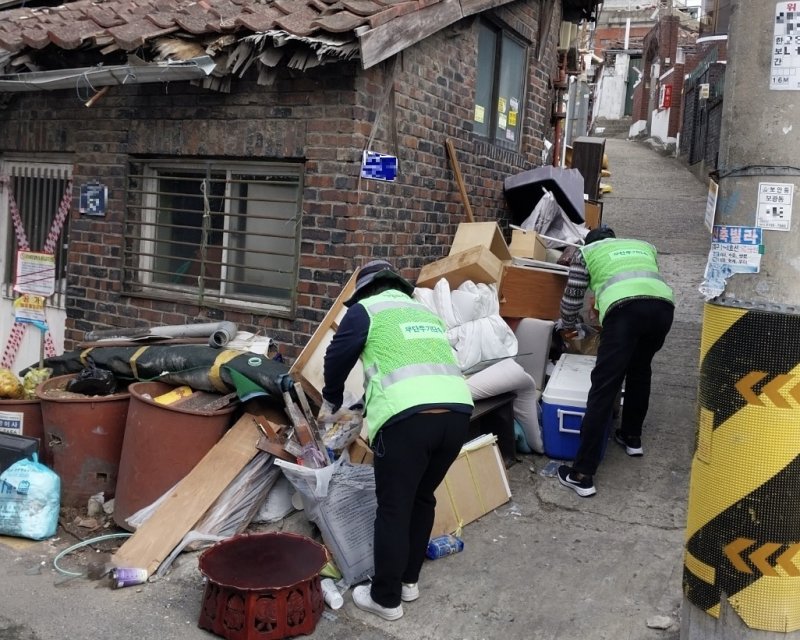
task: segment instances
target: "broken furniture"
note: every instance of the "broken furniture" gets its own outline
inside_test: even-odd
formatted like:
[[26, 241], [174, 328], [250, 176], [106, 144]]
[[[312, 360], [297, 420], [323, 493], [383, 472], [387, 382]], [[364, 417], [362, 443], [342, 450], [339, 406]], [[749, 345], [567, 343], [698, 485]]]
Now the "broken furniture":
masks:
[[603, 160], [605, 152], [605, 138], [584, 136], [576, 138], [573, 142], [573, 148], [571, 166], [580, 172], [584, 180], [584, 191], [591, 200], [598, 200], [601, 196], [600, 181], [602, 176]]
[[544, 166], [505, 178], [504, 193], [506, 202], [512, 215], [512, 224], [519, 225], [531, 214], [546, 190], [552, 193], [556, 202], [572, 222], [579, 224], [584, 221], [584, 178], [578, 170], [548, 166]]
[[497, 438], [497, 443], [507, 468], [516, 461], [516, 444], [514, 428], [514, 402], [516, 398], [516, 394], [512, 392], [507, 392], [474, 402], [474, 409], [470, 418], [469, 440], [481, 435], [494, 434]]

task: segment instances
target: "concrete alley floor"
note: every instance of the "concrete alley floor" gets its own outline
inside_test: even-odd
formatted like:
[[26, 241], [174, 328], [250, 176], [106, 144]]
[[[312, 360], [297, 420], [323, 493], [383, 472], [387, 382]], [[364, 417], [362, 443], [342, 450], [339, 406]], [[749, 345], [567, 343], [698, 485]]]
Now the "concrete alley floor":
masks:
[[[584, 500], [541, 473], [550, 459], [540, 455], [526, 456], [508, 472], [513, 495], [509, 503], [464, 528], [464, 552], [424, 564], [420, 600], [405, 604], [405, 617], [395, 622], [385, 622], [356, 608], [348, 591], [343, 609], [326, 612], [311, 638], [326, 640], [393, 638], [399, 640], [483, 640], [675, 640], [679, 637], [682, 561], [688, 484], [695, 429], [702, 300], [697, 290], [708, 254], [709, 235], [703, 224], [707, 188], [679, 163], [638, 142], [608, 138], [607, 144], [613, 192], [604, 196], [604, 220], [621, 236], [648, 240], [659, 249], [663, 274], [676, 291], [677, 307], [673, 329], [655, 361], [651, 405], [643, 441], [645, 457], [633, 460], [612, 442], [595, 480], [599, 494]], [[0, 640], [47, 640], [65, 638], [182, 640], [217, 637], [197, 628], [203, 585], [197, 566], [197, 554], [183, 554], [166, 579], [139, 587], [112, 590], [104, 583], [81, 579], [65, 580], [52, 567], [52, 559], [69, 541], [33, 543], [3, 539], [0, 549]], [[648, 619], [668, 617], [672, 624], [666, 629], [648, 628]]]

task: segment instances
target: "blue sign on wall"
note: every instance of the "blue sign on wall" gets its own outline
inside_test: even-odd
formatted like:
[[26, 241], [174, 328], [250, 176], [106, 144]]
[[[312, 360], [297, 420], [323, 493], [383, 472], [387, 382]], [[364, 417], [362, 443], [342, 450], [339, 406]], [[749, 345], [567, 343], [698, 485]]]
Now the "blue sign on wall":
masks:
[[392, 181], [396, 180], [398, 164], [397, 157], [368, 151], [364, 151], [362, 161], [361, 176], [362, 178]]
[[108, 194], [107, 186], [98, 183], [87, 183], [80, 186], [80, 196], [79, 209], [80, 213], [92, 216], [104, 216], [106, 212], [106, 206]]

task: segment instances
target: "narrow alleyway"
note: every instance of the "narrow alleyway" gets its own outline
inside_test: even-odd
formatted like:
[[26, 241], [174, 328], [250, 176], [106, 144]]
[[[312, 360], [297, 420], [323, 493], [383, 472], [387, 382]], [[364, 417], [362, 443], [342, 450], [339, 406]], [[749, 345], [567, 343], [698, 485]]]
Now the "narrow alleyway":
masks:
[[[464, 552], [425, 564], [420, 584], [421, 599], [405, 605], [405, 617], [388, 624], [356, 609], [348, 592], [343, 609], [325, 614], [312, 637], [329, 640], [393, 638], [407, 640], [441, 639], [572, 640], [678, 640], [683, 544], [689, 471], [694, 437], [702, 300], [697, 292], [708, 251], [709, 235], [703, 224], [707, 189], [673, 158], [666, 158], [641, 143], [609, 138], [606, 149], [610, 162], [612, 193], [605, 196], [604, 220], [620, 235], [651, 241], [659, 250], [663, 274], [676, 291], [677, 309], [673, 330], [655, 362], [651, 408], [643, 440], [645, 457], [633, 460], [612, 443], [596, 478], [597, 496], [584, 500], [541, 473], [549, 461], [545, 456], [524, 456], [509, 472], [513, 501], [464, 529]], [[51, 542], [10, 546], [0, 543], [0, 603], [0, 638], [12, 640], [46, 640], [62, 638], [93, 638], [179, 640], [215, 637], [196, 628], [203, 587], [194, 553], [183, 556], [166, 579], [146, 585], [113, 591], [100, 584], [81, 579], [66, 581], [52, 570], [52, 558], [59, 549]], [[674, 622], [667, 630], [648, 628], [647, 621], [664, 615]]]

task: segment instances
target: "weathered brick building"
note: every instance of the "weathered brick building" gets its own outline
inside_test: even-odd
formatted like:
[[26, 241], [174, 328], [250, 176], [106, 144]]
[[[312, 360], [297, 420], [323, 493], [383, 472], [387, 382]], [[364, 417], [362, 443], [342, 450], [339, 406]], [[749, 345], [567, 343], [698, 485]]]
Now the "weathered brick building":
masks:
[[[16, 205], [34, 252], [40, 227], [50, 228], [57, 199], [73, 184], [71, 206], [56, 254], [56, 293], [50, 308], [65, 311], [64, 349], [71, 349], [89, 330], [225, 319], [274, 338], [287, 356], [297, 355], [354, 269], [373, 257], [388, 257], [412, 280], [424, 263], [446, 254], [458, 223], [466, 219], [444, 142], [453, 140], [475, 219], [507, 221], [501, 184], [506, 176], [540, 165], [544, 138], [551, 138], [552, 82], [556, 69], [560, 4], [543, 0], [462, 3], [410, 2], [386, 6], [365, 0], [333, 5], [277, 0], [265, 3], [213, 1], [169, 4], [112, 0], [99, 5], [80, 0], [56, 9], [14, 9], [0, 13], [0, 160], [7, 187], [0, 201]], [[361, 178], [363, 151], [398, 157], [395, 181]], [[3, 265], [6, 299], [11, 297], [15, 235], [9, 218], [2, 239], [11, 253]]]

